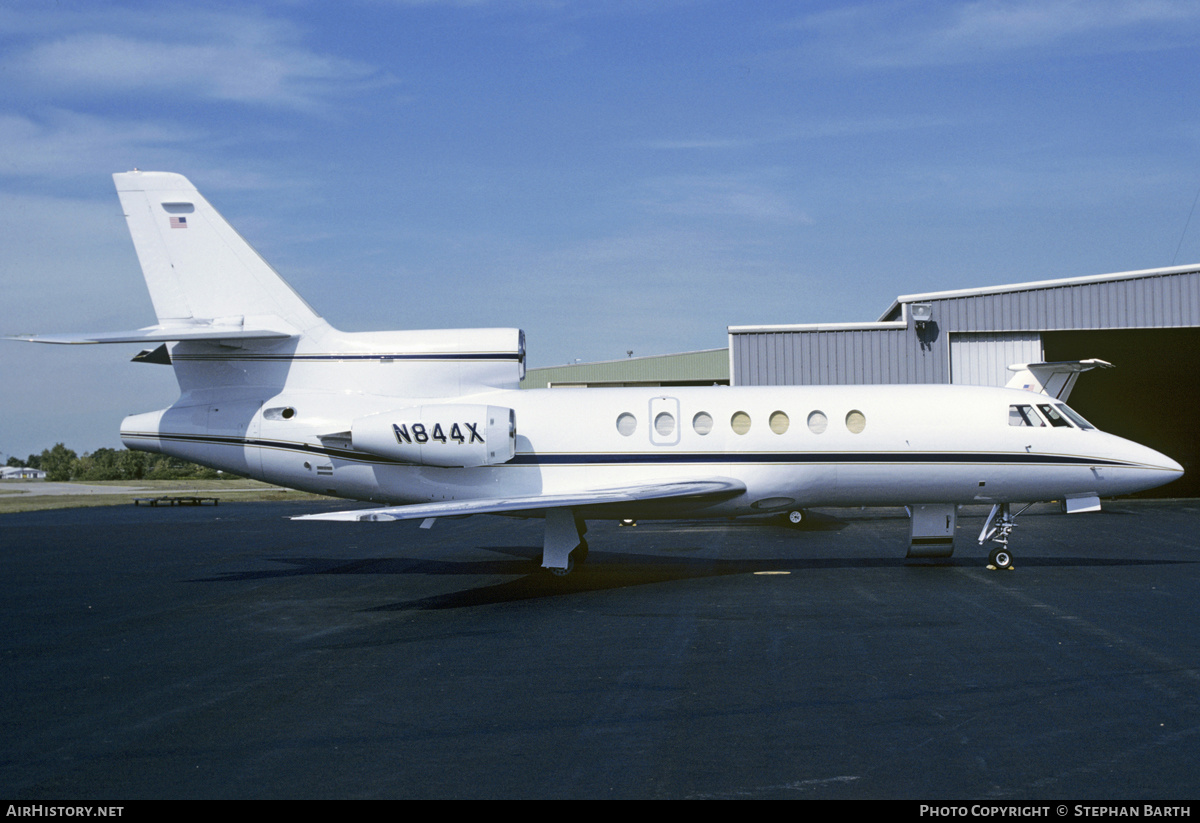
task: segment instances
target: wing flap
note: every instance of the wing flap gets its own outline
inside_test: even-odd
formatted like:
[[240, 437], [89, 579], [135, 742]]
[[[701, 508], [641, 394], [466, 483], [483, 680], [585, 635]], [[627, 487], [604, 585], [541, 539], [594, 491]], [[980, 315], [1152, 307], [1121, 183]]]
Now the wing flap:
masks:
[[678, 481], [541, 495], [521, 495], [483, 499], [448, 501], [359, 510], [341, 511], [299, 516], [290, 518], [296, 520], [362, 521], [385, 521], [500, 513], [537, 512], [560, 508], [584, 509], [641, 502], [664, 501], [689, 501], [701, 504], [723, 500], [740, 494], [747, 489], [742, 482], [729, 478], [714, 478], [703, 480]]

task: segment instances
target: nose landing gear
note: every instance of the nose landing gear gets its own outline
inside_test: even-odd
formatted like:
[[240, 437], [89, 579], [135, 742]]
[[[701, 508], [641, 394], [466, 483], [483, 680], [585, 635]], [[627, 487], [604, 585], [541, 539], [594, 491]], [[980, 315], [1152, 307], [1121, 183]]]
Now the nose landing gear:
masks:
[[1013, 514], [1008, 503], [1000, 503], [993, 506], [980, 534], [978, 541], [981, 545], [990, 540], [998, 545], [989, 552], [989, 568], [1012, 570], [1013, 566], [1013, 557], [1008, 545], [1010, 535], [1016, 525], [1015, 519], [1033, 504], [1028, 505]]

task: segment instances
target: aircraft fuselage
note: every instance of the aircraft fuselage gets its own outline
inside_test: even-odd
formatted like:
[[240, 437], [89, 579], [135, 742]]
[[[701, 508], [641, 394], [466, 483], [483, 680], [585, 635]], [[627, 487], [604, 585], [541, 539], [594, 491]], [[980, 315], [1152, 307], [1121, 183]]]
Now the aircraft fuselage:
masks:
[[[737, 477], [747, 490], [732, 499], [695, 505], [682, 501], [630, 504], [619, 516], [732, 516], [812, 506], [897, 505], [931, 502], [992, 503], [1125, 494], [1159, 485], [1179, 475], [1179, 465], [1151, 449], [1110, 434], [1073, 425], [1010, 425], [1010, 406], [1059, 405], [1043, 395], [1001, 388], [920, 385], [898, 386], [615, 388], [496, 391], [462, 398], [404, 399], [318, 392], [284, 393], [272, 398], [212, 398], [190, 405], [186, 397], [166, 411], [127, 418], [121, 430], [128, 447], [162, 452], [289, 487], [390, 505], [515, 495], [522, 496], [697, 477]], [[503, 463], [468, 467], [414, 464], [361, 449], [349, 434], [353, 420], [373, 415], [405, 422], [392, 425], [398, 445], [422, 439], [427, 454], [483, 441], [479, 426], [456, 411], [473, 404], [513, 410], [516, 453]], [[421, 406], [425, 416], [414, 424], [399, 411]]]

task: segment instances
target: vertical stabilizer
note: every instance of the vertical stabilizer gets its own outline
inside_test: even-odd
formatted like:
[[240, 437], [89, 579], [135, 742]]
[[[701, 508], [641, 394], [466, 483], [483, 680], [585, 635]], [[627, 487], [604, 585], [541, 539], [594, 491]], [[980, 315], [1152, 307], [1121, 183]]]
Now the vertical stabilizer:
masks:
[[1066, 402], [1080, 374], [1096, 368], [1113, 368], [1113, 364], [1097, 359], [1074, 361], [1062, 361], [1009, 365], [1009, 370], [1017, 373], [1007, 382], [1006, 387], [1039, 392]]
[[236, 325], [271, 322], [273, 318], [281, 319], [300, 333], [324, 322], [312, 309], [216, 211], [184, 176], [172, 173], [136, 171], [112, 175], [159, 322], [165, 326], [214, 322]]

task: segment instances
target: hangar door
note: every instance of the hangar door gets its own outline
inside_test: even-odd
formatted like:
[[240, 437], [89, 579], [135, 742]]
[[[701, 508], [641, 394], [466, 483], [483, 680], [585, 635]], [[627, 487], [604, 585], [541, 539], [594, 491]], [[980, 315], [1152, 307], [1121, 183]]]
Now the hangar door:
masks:
[[966, 385], [1004, 386], [1014, 374], [1007, 369], [1010, 364], [1037, 362], [1042, 360], [1042, 340], [1040, 332], [1005, 332], [1001, 333], [951, 333], [950, 338], [951, 383]]
[[1043, 332], [1046, 361], [1099, 358], [1114, 364], [1114, 369], [1091, 371], [1081, 375], [1069, 399], [1069, 404], [1101, 429], [1147, 445], [1177, 460], [1185, 468], [1184, 478], [1143, 495], [1158, 497], [1200, 497], [1200, 414], [1200, 329], [1194, 328]]

